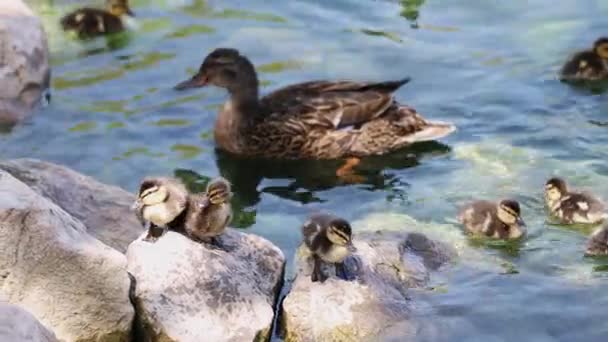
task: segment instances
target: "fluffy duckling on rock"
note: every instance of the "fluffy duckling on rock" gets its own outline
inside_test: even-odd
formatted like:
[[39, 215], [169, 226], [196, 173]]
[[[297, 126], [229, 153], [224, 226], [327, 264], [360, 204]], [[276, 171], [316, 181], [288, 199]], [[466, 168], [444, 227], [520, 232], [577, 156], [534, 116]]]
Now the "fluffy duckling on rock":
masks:
[[603, 37], [596, 40], [592, 49], [581, 51], [572, 56], [570, 60], [565, 63], [560, 73], [560, 79], [566, 81], [589, 81], [608, 80], [608, 38]]
[[118, 33], [125, 30], [125, 16], [135, 16], [129, 7], [128, 0], [106, 0], [107, 10], [91, 8], [84, 8], [78, 9], [68, 14], [61, 19], [61, 24], [64, 31], [74, 31], [82, 39], [92, 38], [104, 35]]
[[573, 224], [577, 223], [588, 224], [596, 224], [607, 218], [605, 205], [598, 199], [591, 194], [569, 191], [566, 182], [561, 178], [555, 177], [548, 180], [545, 185], [544, 193], [545, 203], [551, 214], [563, 224]]
[[464, 207], [460, 212], [458, 216], [458, 221], [463, 224], [467, 232], [492, 238], [509, 240], [514, 239], [518, 239], [526, 235], [527, 231], [526, 225], [521, 217], [521, 212], [519, 202], [512, 200], [503, 200], [498, 203], [483, 200], [479, 200], [471, 203]]
[[587, 244], [586, 248], [585, 255], [590, 256], [608, 256], [608, 224], [595, 230], [590, 237]]
[[343, 262], [347, 256], [356, 250], [352, 243], [352, 230], [350, 225], [346, 220], [330, 214], [325, 213], [313, 214], [302, 228], [304, 243], [312, 253], [314, 264], [313, 271], [311, 277], [311, 282], [323, 282], [328, 278], [322, 271], [322, 263], [332, 263], [335, 267], [336, 275], [343, 279], [347, 279], [346, 271]]
[[232, 210], [230, 202], [232, 197], [231, 186], [229, 182], [223, 178], [218, 178], [211, 181], [207, 186], [206, 192], [202, 194], [190, 195], [187, 213], [186, 212], [184, 227], [187, 234], [194, 240], [212, 243], [219, 246], [219, 242], [215, 238], [223, 233], [230, 222], [232, 218]]
[[145, 178], [141, 183], [137, 199], [132, 206], [141, 222], [148, 227], [148, 234], [144, 240], [153, 242], [159, 237], [168, 229], [170, 224], [178, 218], [183, 213], [187, 206], [188, 200], [188, 192], [185, 186], [177, 179], [162, 177], [154, 177], [152, 178]]

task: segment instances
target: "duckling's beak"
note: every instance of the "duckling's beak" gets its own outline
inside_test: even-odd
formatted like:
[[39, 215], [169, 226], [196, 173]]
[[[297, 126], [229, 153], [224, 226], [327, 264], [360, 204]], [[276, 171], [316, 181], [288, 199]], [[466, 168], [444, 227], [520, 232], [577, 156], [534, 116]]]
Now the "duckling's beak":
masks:
[[136, 16], [134, 12], [128, 7], [126, 9], [126, 14], [132, 17], [135, 17]]
[[199, 73], [195, 75], [190, 79], [177, 84], [174, 88], [174, 89], [179, 91], [191, 88], [195, 88], [202, 87], [206, 86], [208, 82], [208, 78], [201, 74]]
[[356, 247], [353, 245], [352, 241], [349, 241], [348, 245], [347, 246], [348, 251], [351, 253], [356, 253], [357, 251]]
[[526, 224], [521, 217], [518, 217], [516, 222], [519, 226], [524, 227], [526, 227]]
[[143, 205], [142, 201], [139, 199], [138, 199], [132, 204], [131, 209], [135, 211], [140, 210]]

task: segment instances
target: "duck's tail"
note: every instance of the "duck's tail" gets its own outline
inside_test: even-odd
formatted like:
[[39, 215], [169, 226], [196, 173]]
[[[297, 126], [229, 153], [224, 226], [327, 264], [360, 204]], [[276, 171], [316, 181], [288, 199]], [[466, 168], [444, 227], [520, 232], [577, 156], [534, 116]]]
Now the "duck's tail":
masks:
[[427, 125], [420, 130], [408, 135], [401, 137], [397, 142], [398, 145], [411, 144], [411, 143], [437, 140], [446, 136], [456, 131], [456, 126], [450, 123], [441, 121], [427, 121]]

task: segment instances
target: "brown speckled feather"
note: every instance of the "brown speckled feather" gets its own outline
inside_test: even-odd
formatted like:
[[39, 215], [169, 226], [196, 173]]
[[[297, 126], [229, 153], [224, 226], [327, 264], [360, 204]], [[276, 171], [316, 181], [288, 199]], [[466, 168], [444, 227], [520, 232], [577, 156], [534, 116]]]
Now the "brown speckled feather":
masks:
[[570, 81], [585, 80], [603, 80], [608, 79], [608, 67], [604, 61], [596, 54], [592, 51], [583, 51], [574, 55], [563, 67], [560, 74], [560, 79]]
[[500, 221], [497, 214], [497, 204], [489, 201], [480, 200], [472, 203], [461, 209], [458, 219], [464, 226], [466, 230], [471, 233], [484, 235], [490, 237], [505, 238], [509, 237], [508, 226]]
[[66, 31], [73, 31], [77, 32], [80, 38], [91, 38], [108, 34], [112, 34], [120, 32], [124, 30], [124, 26], [120, 18], [104, 10], [92, 8], [81, 8], [65, 16], [61, 20], [62, 28]]

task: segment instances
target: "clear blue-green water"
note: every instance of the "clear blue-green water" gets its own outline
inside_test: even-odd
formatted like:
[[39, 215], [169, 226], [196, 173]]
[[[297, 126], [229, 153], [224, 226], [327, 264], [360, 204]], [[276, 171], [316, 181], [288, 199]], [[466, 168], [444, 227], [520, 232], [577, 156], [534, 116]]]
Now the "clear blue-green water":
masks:
[[[327, 209], [353, 221], [354, 229], [397, 229], [422, 231], [459, 249], [459, 260], [446, 272], [436, 276], [429, 288], [411, 291], [417, 305], [412, 314], [422, 325], [415, 341], [607, 341], [608, 261], [582, 257], [589, 228], [560, 227], [546, 223], [541, 196], [543, 182], [554, 173], [565, 177], [578, 187], [592, 189], [597, 195], [608, 197], [608, 95], [568, 86], [557, 81], [554, 73], [572, 52], [590, 45], [597, 37], [608, 32], [608, 1], [559, 1], [417, 0], [264, 1], [140, 0], [132, 2], [139, 26], [130, 35], [109, 41], [98, 40], [84, 44], [73, 41], [58, 29], [57, 19], [79, 2], [31, 0], [32, 7], [43, 17], [52, 49], [53, 79], [52, 102], [28, 122], [0, 136], [0, 154], [3, 158], [32, 157], [64, 164], [100, 180], [134, 191], [143, 175], [179, 175], [198, 187], [209, 177], [224, 175], [236, 185], [237, 226], [262, 235], [279, 245], [290, 259], [299, 241], [299, 225], [312, 210]], [[361, 184], [343, 184], [333, 175], [340, 162], [259, 162], [238, 160], [215, 150], [212, 132], [216, 111], [227, 97], [223, 89], [209, 88], [177, 93], [171, 87], [191, 74], [209, 51], [219, 46], [237, 47], [258, 66], [264, 92], [295, 82], [321, 78], [343, 78], [381, 80], [411, 76], [413, 81], [395, 93], [398, 99], [417, 108], [425, 117], [455, 122], [460, 130], [438, 143], [420, 145], [383, 157], [364, 159], [357, 172], [366, 180]], [[523, 215], [531, 231], [527, 240], [517, 245], [476, 243], [464, 236], [453, 220], [457, 206], [473, 198], [496, 198], [514, 197], [523, 204]]]

